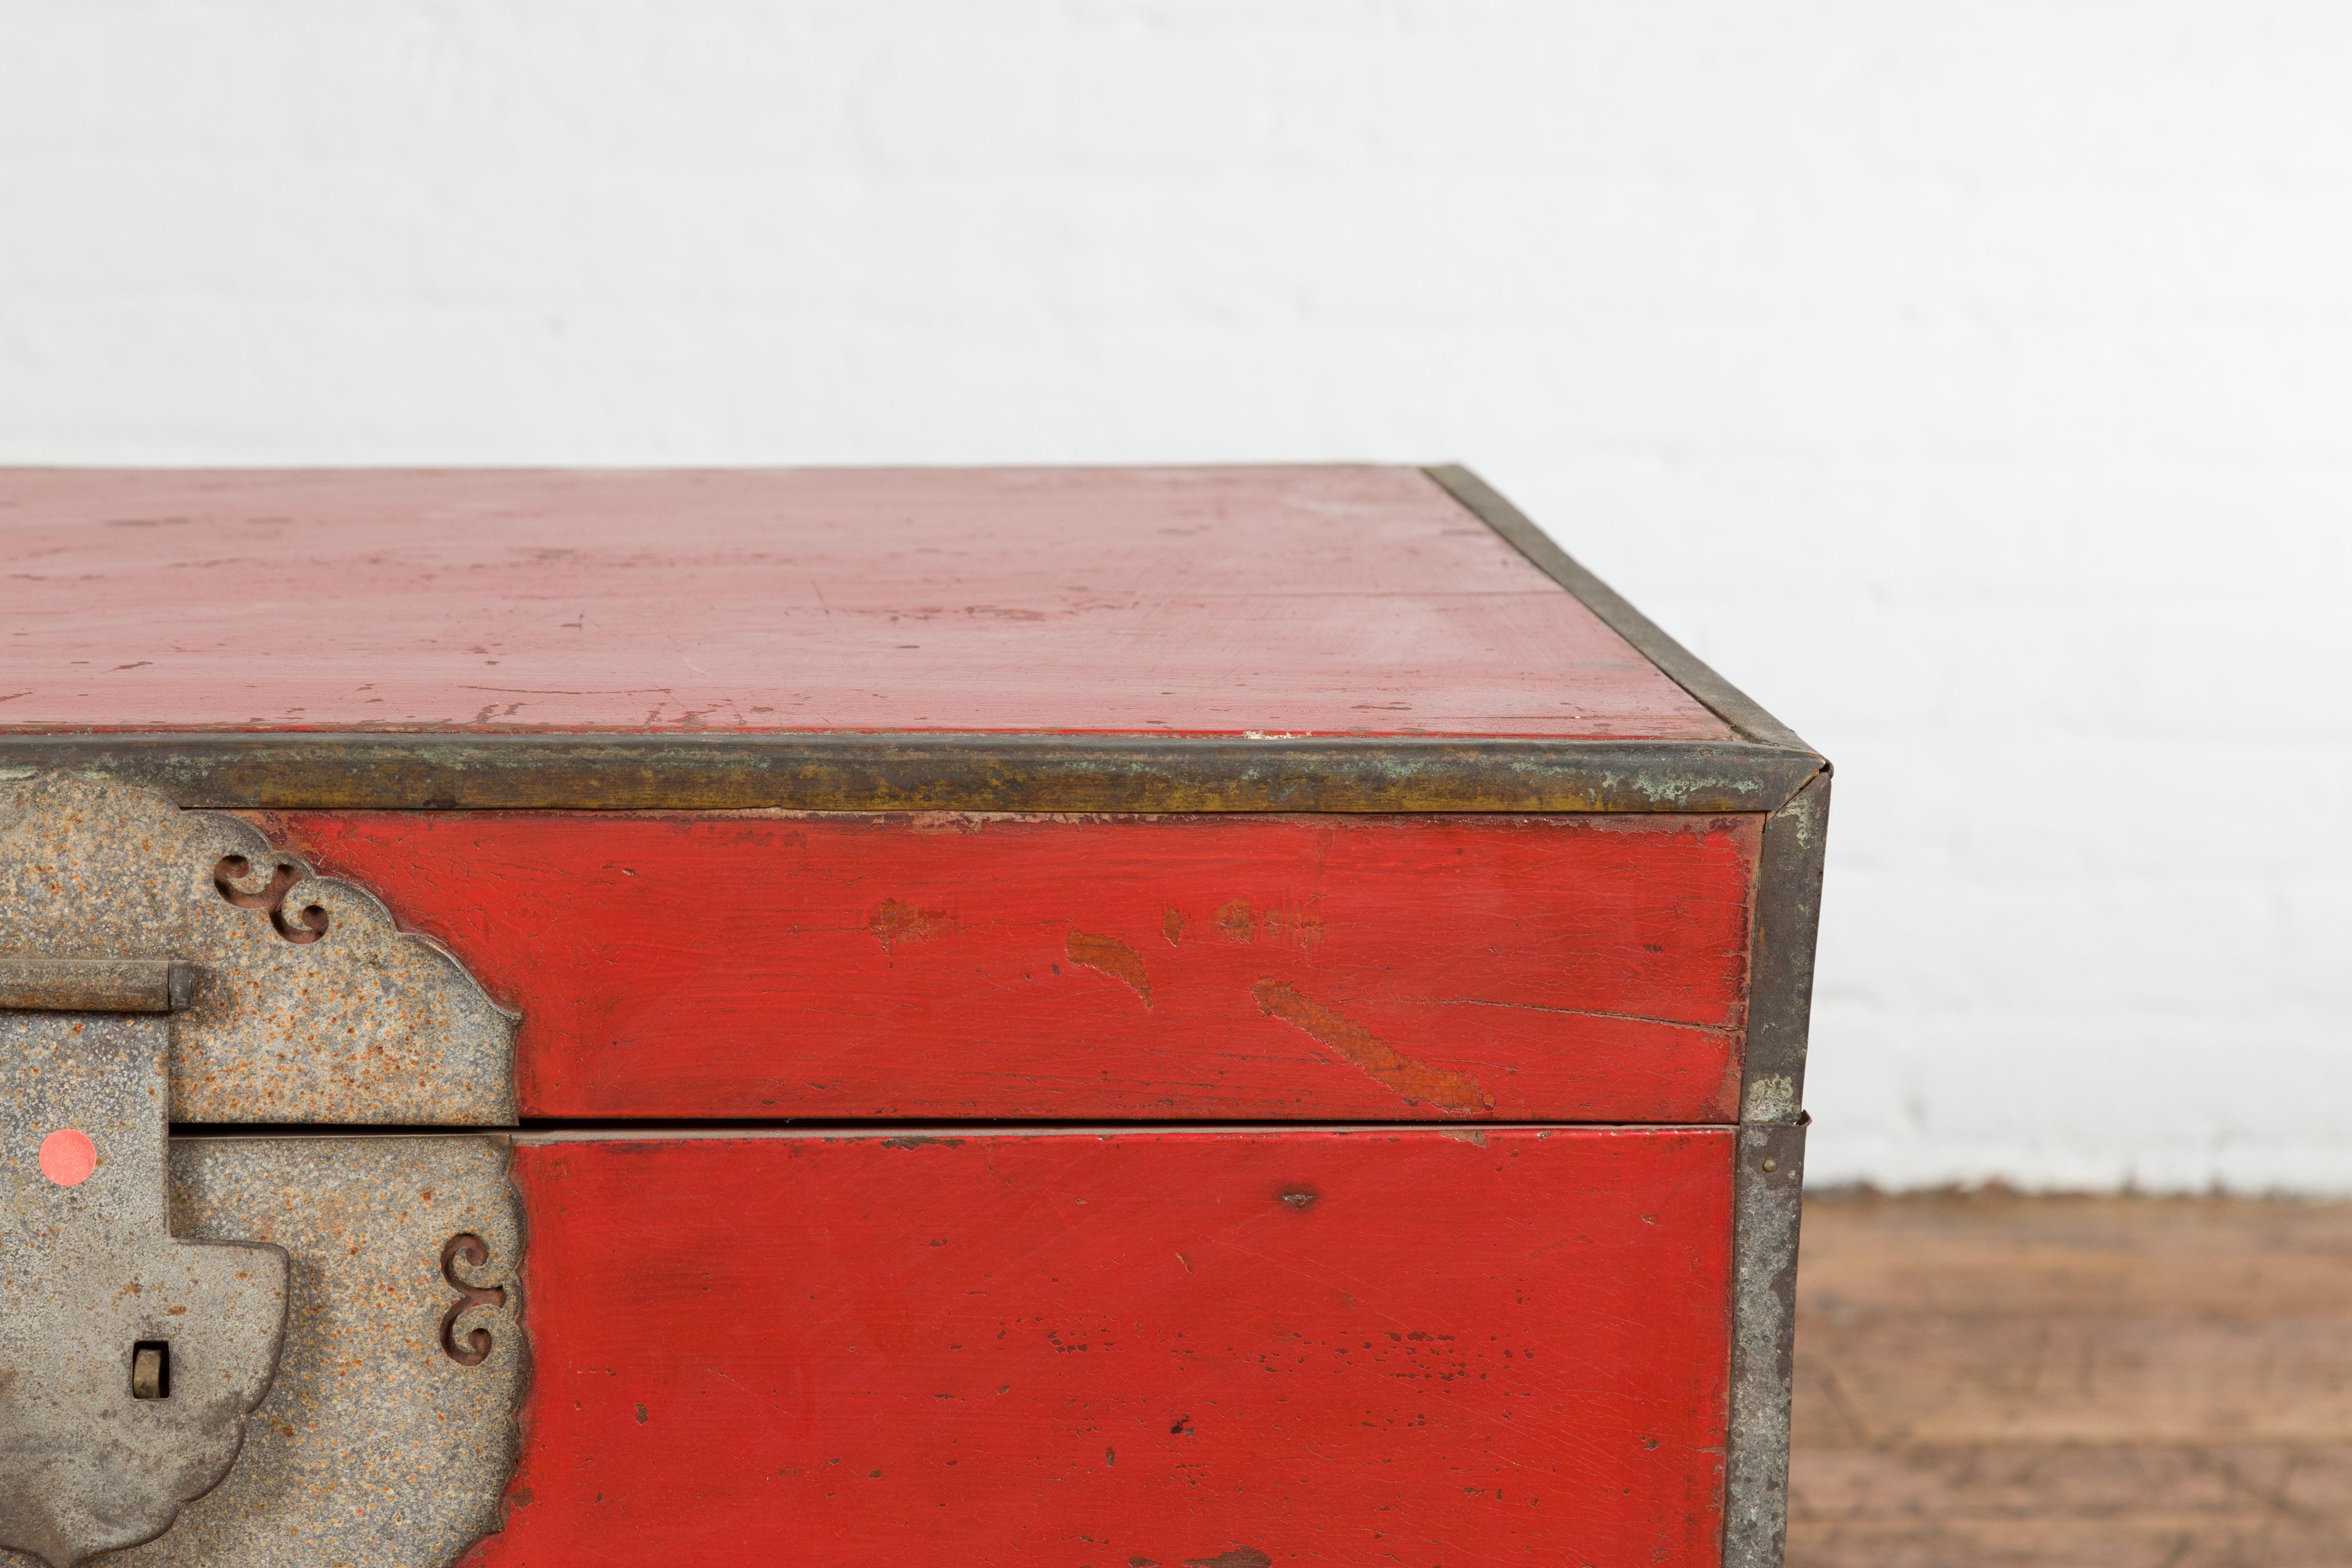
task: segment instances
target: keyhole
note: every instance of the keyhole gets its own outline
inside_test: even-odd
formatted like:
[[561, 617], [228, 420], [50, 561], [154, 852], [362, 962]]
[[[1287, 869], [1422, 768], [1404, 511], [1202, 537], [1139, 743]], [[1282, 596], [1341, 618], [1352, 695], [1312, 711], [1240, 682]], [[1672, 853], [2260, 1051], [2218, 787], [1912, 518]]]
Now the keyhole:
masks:
[[136, 1400], [157, 1400], [169, 1398], [171, 1375], [169, 1342], [157, 1341], [134, 1343], [131, 1365], [131, 1395]]

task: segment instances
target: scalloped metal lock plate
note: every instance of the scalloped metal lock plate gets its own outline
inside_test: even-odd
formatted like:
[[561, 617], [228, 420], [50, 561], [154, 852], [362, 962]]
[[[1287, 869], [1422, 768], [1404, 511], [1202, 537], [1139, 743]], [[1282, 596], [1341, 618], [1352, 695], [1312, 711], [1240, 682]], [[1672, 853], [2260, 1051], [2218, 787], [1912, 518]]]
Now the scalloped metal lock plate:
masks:
[[179, 809], [152, 793], [56, 773], [0, 781], [0, 1568], [85, 1561], [215, 1568], [437, 1568], [501, 1525], [500, 1495], [518, 1455], [515, 1413], [530, 1366], [520, 1320], [522, 1223], [503, 1136], [167, 1136], [168, 1121], [509, 1125], [514, 1017], [498, 1007], [444, 949], [406, 931], [364, 890], [318, 877], [241, 819]]

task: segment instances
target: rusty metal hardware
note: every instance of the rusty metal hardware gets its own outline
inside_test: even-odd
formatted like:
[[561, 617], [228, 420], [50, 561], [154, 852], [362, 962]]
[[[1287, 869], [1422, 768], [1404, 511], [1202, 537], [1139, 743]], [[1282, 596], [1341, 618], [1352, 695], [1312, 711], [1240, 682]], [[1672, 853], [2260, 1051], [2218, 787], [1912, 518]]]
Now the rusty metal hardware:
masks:
[[[170, 1120], [176, 1123], [310, 1123], [499, 1126], [514, 1122], [513, 1041], [518, 1019], [499, 1008], [447, 952], [425, 937], [401, 931], [383, 905], [363, 889], [320, 876], [241, 818], [180, 808], [148, 790], [52, 771], [0, 778], [0, 953], [16, 961], [0, 987], [0, 1006], [152, 1012], [182, 984], [171, 1029]], [[177, 977], [150, 962], [159, 955], [184, 965]]]
[[[167, 1155], [171, 1231], [187, 1241], [234, 1237], [273, 1244], [292, 1258], [277, 1377], [247, 1424], [243, 1448], [217, 1487], [179, 1509], [178, 1521], [157, 1538], [104, 1557], [107, 1568], [444, 1568], [503, 1523], [500, 1500], [520, 1452], [516, 1412], [530, 1371], [522, 1319], [523, 1212], [508, 1175], [510, 1151], [503, 1135], [405, 1135], [173, 1138]], [[183, 1334], [169, 1339], [167, 1399], [140, 1410], [163, 1409], [181, 1399], [189, 1348]], [[452, 1237], [478, 1237], [484, 1259], [453, 1258], [451, 1271], [467, 1293], [453, 1306], [441, 1259]], [[444, 1321], [459, 1346], [488, 1345], [471, 1366], [449, 1358], [439, 1339]], [[109, 1372], [121, 1390], [135, 1370], [128, 1342]], [[18, 1476], [13, 1450], [0, 1451], [0, 1498]], [[0, 1565], [35, 1568], [34, 1561], [0, 1547]]]
[[[271, 1387], [286, 1325], [289, 1259], [273, 1245], [176, 1239], [168, 1227], [165, 1111], [168, 1013], [70, 1011], [71, 1005], [147, 996], [130, 965], [87, 970], [83, 990], [59, 981], [63, 967], [0, 963], [0, 992], [64, 1004], [51, 1010], [0, 1012], [0, 1058], [9, 1071], [8, 1093], [0, 1097], [0, 1544], [67, 1568], [96, 1553], [138, 1545], [169, 1530], [183, 1505], [214, 1489], [237, 1458], [249, 1416]], [[160, 973], [168, 1004], [171, 968]]]
[[522, 1224], [504, 1138], [471, 1133], [392, 1137], [168, 1137], [171, 1122], [510, 1124], [515, 1016], [498, 1007], [445, 949], [407, 931], [365, 890], [319, 877], [243, 819], [181, 809], [146, 790], [48, 772], [0, 777], [0, 1568], [68, 1568], [99, 1553], [123, 1568], [438, 1568], [502, 1525], [499, 1499], [519, 1451], [514, 1415], [530, 1367], [520, 1316]]
[[0, 957], [0, 1009], [148, 1014], [167, 1013], [186, 1007], [193, 998], [197, 971], [193, 964], [150, 959], [91, 959]]
[[459, 1321], [475, 1309], [504, 1307], [507, 1291], [500, 1286], [476, 1287], [456, 1273], [459, 1263], [478, 1269], [489, 1261], [489, 1250], [480, 1236], [464, 1233], [452, 1237], [441, 1249], [441, 1269], [445, 1281], [458, 1296], [442, 1316], [438, 1336], [443, 1351], [451, 1361], [465, 1367], [481, 1364], [494, 1347], [494, 1338], [488, 1330], [478, 1327], [468, 1330], [462, 1343], [456, 1335]]
[[[161, 1538], [103, 1561], [110, 1568], [442, 1568], [504, 1523], [500, 1500], [520, 1453], [516, 1413], [530, 1372], [522, 1319], [523, 1214], [508, 1175], [511, 1151], [500, 1134], [179, 1137], [170, 1146], [173, 1227], [180, 1236], [249, 1237], [279, 1245], [294, 1259], [286, 1336], [276, 1382], [249, 1425], [243, 1454], [216, 1489], [183, 1509], [178, 1522]], [[454, 1316], [441, 1259], [449, 1238], [478, 1236], [485, 1261], [455, 1265], [475, 1295]], [[452, 1361], [439, 1341], [444, 1318], [460, 1346], [488, 1341], [487, 1352], [471, 1366]], [[181, 1373], [175, 1346], [171, 1378], [176, 1398]]]

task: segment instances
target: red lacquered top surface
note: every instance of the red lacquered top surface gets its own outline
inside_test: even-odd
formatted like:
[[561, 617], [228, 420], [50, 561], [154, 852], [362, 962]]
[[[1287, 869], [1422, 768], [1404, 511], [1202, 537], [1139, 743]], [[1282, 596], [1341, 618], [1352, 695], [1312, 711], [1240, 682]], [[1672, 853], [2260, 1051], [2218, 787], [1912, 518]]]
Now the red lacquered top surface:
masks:
[[13, 730], [914, 731], [1515, 735], [1556, 738], [1731, 739], [1727, 729], [1419, 470], [1365, 467], [1232, 469], [331, 472], [0, 471], [0, 727]]

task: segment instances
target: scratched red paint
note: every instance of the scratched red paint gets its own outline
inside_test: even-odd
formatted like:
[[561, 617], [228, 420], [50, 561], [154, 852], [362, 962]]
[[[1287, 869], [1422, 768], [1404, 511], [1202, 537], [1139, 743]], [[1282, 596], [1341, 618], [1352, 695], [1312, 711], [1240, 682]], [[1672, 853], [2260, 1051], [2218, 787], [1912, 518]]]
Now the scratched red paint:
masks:
[[1749, 816], [1185, 817], [1058, 819], [875, 815], [292, 813], [257, 819], [320, 868], [373, 887], [408, 925], [445, 941], [495, 995], [523, 1013], [518, 1075], [523, 1113], [537, 1117], [928, 1117], [1722, 1121], [1735, 1117], [1757, 819]]
[[1729, 739], [1726, 727], [1416, 469], [1367, 468], [1220, 469], [627, 472], [208, 472], [0, 470], [0, 625], [9, 628], [0, 729], [1265, 731]]
[[534, 1369], [509, 1525], [467, 1559], [478, 1568], [736, 1563], [853, 1568], [950, 1563], [1073, 1568], [1234, 1562], [1404, 1568], [1590, 1563], [1704, 1568], [1718, 1563], [1733, 1137], [1729, 1130], [987, 1134], [937, 1142], [878, 1136], [526, 1142], [515, 1155], [532, 1242], [523, 1265]]

